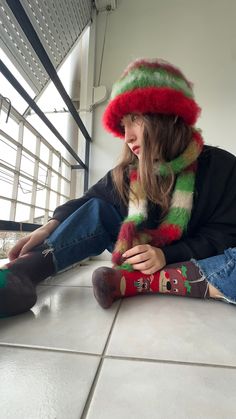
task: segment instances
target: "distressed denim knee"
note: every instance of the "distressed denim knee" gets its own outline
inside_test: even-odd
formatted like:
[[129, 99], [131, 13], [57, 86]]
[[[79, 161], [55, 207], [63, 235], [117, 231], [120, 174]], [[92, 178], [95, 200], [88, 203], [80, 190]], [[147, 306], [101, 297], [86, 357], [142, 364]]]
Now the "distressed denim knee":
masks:
[[230, 303], [236, 304], [236, 248], [230, 248], [226, 250], [225, 249], [224, 254], [201, 260], [197, 261], [193, 260], [198, 266], [209, 283], [221, 292], [224, 296], [224, 300]]

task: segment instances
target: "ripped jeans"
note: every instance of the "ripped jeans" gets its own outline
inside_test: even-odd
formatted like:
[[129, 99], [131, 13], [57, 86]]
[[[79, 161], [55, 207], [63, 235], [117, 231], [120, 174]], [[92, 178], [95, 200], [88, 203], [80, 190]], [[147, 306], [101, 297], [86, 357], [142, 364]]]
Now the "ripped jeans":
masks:
[[227, 302], [231, 303], [236, 304], [236, 247], [230, 248], [224, 251], [224, 254], [219, 255], [215, 256], [205, 259], [197, 261], [193, 259], [192, 260], [199, 268], [204, 278], [213, 286], [220, 291], [223, 295], [222, 299]]

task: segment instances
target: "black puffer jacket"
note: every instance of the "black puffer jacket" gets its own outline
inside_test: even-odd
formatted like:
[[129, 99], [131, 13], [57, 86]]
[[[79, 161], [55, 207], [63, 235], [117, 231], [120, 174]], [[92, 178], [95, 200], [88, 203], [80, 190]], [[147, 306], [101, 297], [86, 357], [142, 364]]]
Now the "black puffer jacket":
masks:
[[[228, 152], [218, 148], [205, 145], [203, 151], [199, 157], [194, 196], [194, 202], [191, 217], [187, 231], [180, 240], [162, 248], [166, 258], [167, 263], [172, 263], [185, 260], [192, 258], [201, 259], [209, 257], [213, 255], [220, 254], [227, 248], [236, 246], [236, 157]], [[61, 222], [81, 206], [92, 197], [97, 197], [106, 201], [115, 206], [118, 211], [123, 217], [127, 216], [127, 208], [120, 200], [112, 181], [111, 170], [105, 176], [87, 191], [83, 197], [71, 200], [55, 209], [53, 217]], [[154, 228], [160, 223], [160, 207], [149, 203], [148, 208], [148, 218], [147, 227]]]

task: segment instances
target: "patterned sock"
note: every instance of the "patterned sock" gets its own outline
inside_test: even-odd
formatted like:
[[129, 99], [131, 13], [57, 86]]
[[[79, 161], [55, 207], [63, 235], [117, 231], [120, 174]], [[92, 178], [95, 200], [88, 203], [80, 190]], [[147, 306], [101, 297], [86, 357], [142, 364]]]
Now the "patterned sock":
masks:
[[201, 275], [200, 271], [192, 261], [176, 264], [168, 265], [163, 269], [151, 275], [145, 275], [138, 271], [131, 272], [104, 267], [99, 268], [95, 270], [92, 277], [94, 296], [103, 308], [109, 308], [115, 300], [124, 297], [150, 293], [161, 293], [199, 298], [209, 298], [207, 281]]
[[7, 264], [0, 269], [0, 317], [6, 317], [22, 313], [29, 310], [35, 303], [37, 298], [35, 288], [36, 284], [40, 281], [51, 275], [55, 272], [55, 268], [53, 262], [52, 254], [41, 250], [33, 251]]
[[171, 264], [166, 266], [159, 272], [160, 276], [159, 285], [159, 292], [169, 294], [175, 295], [186, 296], [196, 298], [209, 298], [209, 290], [208, 283], [202, 274], [197, 266], [191, 261], [186, 261], [186, 262]]

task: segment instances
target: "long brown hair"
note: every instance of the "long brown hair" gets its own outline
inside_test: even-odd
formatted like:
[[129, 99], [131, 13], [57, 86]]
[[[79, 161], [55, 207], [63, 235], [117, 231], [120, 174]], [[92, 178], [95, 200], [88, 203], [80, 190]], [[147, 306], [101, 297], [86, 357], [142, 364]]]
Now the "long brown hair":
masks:
[[183, 119], [174, 115], [150, 114], [142, 116], [144, 127], [142, 152], [139, 161], [125, 142], [119, 163], [113, 170], [113, 180], [122, 201], [127, 205], [129, 201], [129, 184], [127, 183], [128, 167], [135, 164], [137, 165], [141, 185], [146, 195], [147, 199], [156, 204], [159, 204], [162, 209], [162, 217], [167, 213], [170, 203], [171, 192], [175, 181], [175, 177], [173, 171], [165, 178], [158, 176], [154, 173], [153, 166], [156, 161], [163, 162], [171, 161], [183, 152], [190, 142], [192, 137], [192, 128], [184, 123]]

